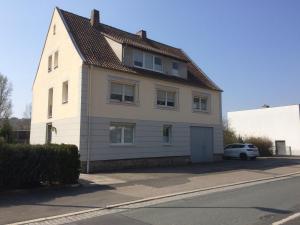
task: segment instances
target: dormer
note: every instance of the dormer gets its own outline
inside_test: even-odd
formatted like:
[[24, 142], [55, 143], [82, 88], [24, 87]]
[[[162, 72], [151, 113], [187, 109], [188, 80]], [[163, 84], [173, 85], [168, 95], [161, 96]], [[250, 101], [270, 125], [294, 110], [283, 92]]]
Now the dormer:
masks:
[[[156, 48], [148, 50], [147, 46], [150, 42], [154, 42], [147, 38], [147, 34], [145, 30], [141, 30], [135, 34], [135, 42], [128, 43], [125, 41], [119, 40], [104, 34], [106, 40], [122, 64], [126, 65], [126, 66], [153, 72], [162, 73], [160, 74], [164, 75], [174, 76], [186, 79], [187, 77], [187, 62], [177, 57], [170, 54], [166, 51]], [[166, 46], [157, 42], [156, 42], [159, 46]], [[174, 48], [167, 45], [166, 48]], [[181, 50], [175, 49], [179, 52]]]

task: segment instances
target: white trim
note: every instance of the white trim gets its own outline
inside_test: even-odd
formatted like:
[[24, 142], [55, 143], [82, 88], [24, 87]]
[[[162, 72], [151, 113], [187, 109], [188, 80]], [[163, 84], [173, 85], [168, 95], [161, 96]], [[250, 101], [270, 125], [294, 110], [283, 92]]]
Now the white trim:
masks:
[[[155, 85], [155, 95], [154, 104], [155, 108], [159, 109], [174, 110], [179, 110], [179, 88], [166, 86], [159, 85]], [[173, 92], [175, 93], [175, 97], [174, 106], [167, 106], [167, 100], [165, 105], [161, 105], [157, 104], [157, 102], [158, 94], [157, 96], [158, 91], [163, 91], [167, 93], [167, 92]], [[167, 94], [166, 95], [166, 100], [167, 98]]]
[[[211, 106], [212, 108], [212, 99], [211, 94], [201, 92], [193, 91], [192, 92], [192, 112], [199, 113], [205, 113], [210, 114], [212, 111]], [[207, 110], [202, 110], [201, 107], [201, 98], [206, 98], [207, 100]], [[197, 97], [198, 97], [200, 101], [200, 108], [198, 109], [194, 108], [194, 98]]]
[[[135, 134], [136, 124], [134, 123], [115, 122], [111, 122], [109, 126], [109, 140], [110, 146], [133, 146], [135, 143]], [[112, 126], [116, 126], [121, 128], [121, 142], [119, 143], [112, 143], [111, 140], [111, 132], [110, 127]], [[125, 135], [125, 127], [127, 126], [131, 126], [132, 128], [132, 143], [125, 143], [125, 139], [124, 141]]]
[[[107, 103], [110, 104], [117, 104], [129, 106], [138, 106], [139, 104], [139, 81], [125, 78], [121, 77], [114, 76], [108, 75], [108, 81], [107, 85], [108, 85], [107, 91], [108, 89], [107, 96]], [[112, 83], [115, 83], [123, 85], [131, 85], [134, 86], [134, 100], [133, 102], [129, 101], [124, 101], [124, 86], [122, 88], [122, 100], [121, 102], [113, 99], [111, 99], [111, 87]]]

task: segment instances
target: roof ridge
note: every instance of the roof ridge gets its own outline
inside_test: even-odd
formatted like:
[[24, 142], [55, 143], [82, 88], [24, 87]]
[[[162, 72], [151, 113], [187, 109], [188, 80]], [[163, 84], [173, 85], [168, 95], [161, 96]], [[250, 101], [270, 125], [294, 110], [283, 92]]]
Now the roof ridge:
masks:
[[[122, 32], [124, 32], [128, 34], [136, 36], [138, 38], [139, 36], [135, 33], [130, 32], [117, 27], [112, 26], [104, 23], [99, 23], [102, 25], [118, 30]], [[181, 48], [175, 47], [169, 44], [167, 44], [151, 39], [152, 38], [147, 38], [147, 40], [152, 41], [165, 46], [173, 48], [179, 50], [181, 50]], [[87, 20], [91, 20], [87, 17], [86, 17], [76, 14], [72, 12], [61, 9], [59, 7], [55, 7], [61, 11], [72, 14], [73, 15], [80, 17]]]

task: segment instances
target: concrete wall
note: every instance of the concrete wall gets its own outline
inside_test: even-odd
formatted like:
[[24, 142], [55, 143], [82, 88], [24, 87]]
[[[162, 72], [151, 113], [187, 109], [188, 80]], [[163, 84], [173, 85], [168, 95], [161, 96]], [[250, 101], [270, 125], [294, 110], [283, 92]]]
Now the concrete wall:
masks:
[[269, 108], [264, 108], [251, 110], [232, 112], [228, 112], [228, 117], [229, 125], [239, 134], [243, 136], [262, 136], [269, 137], [273, 141], [275, 146], [275, 140], [286, 140], [286, 146], [290, 146], [294, 155], [300, 155], [300, 126], [299, 105], [292, 105], [288, 106]]
[[[80, 109], [81, 96], [80, 94], [81, 86], [82, 61], [72, 42], [70, 37], [57, 10], [55, 10], [50, 24], [49, 31], [47, 35], [44, 48], [41, 57], [38, 69], [33, 86], [32, 114], [30, 142], [33, 144], [41, 144], [45, 143], [46, 137], [46, 123], [52, 122], [54, 127], [56, 126], [57, 130], [57, 136], [53, 132], [53, 143], [70, 143], [79, 145]], [[55, 50], [59, 52], [58, 63], [58, 68], [54, 69], [54, 67], [51, 72], [48, 72], [48, 56], [51, 55], [54, 57]], [[49, 88], [53, 88], [53, 113], [52, 118], [48, 119], [48, 92]], [[68, 80], [69, 98], [68, 103], [64, 104], [62, 102], [62, 83]], [[66, 140], [60, 135], [65, 132], [68, 137], [68, 132], [72, 132], [72, 136], [66, 138]], [[72, 121], [72, 126], [64, 126], [68, 121]], [[53, 33], [53, 28], [55, 24], [56, 29], [55, 36]]]

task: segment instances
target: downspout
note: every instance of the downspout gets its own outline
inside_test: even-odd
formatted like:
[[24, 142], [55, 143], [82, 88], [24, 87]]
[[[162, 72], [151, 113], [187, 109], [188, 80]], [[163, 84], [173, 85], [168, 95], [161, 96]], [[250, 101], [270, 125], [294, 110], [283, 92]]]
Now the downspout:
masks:
[[88, 74], [88, 94], [87, 117], [87, 124], [88, 128], [87, 143], [87, 161], [86, 170], [88, 175], [90, 172], [90, 135], [91, 131], [90, 126], [90, 107], [92, 96], [92, 81], [91, 77], [92, 77], [93, 66], [91, 65], [89, 65]]

